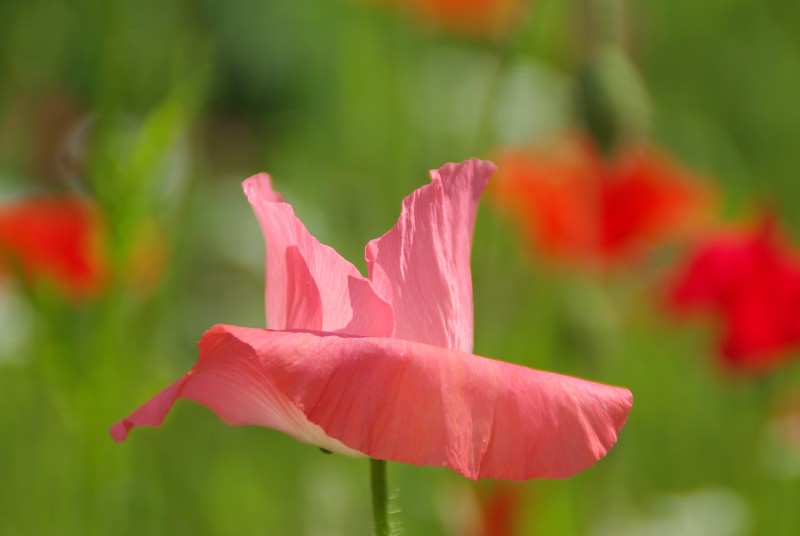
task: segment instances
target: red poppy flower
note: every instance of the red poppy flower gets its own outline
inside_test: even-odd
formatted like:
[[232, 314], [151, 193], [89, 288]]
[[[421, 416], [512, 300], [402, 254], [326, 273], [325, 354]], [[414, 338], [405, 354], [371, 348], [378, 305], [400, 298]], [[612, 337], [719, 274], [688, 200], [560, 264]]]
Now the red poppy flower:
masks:
[[210, 408], [231, 425], [255, 424], [280, 430], [300, 440], [334, 452], [421, 465], [447, 466], [471, 478], [528, 479], [538, 477], [566, 477], [595, 463], [615, 442], [633, 401], [629, 390], [534, 370], [472, 355], [473, 323], [470, 251], [477, 204], [494, 165], [474, 159], [459, 165], [449, 164], [431, 173], [432, 182], [406, 197], [398, 223], [385, 235], [366, 244], [367, 279], [350, 263], [311, 236], [292, 210], [272, 189], [267, 174], [256, 175], [244, 182], [244, 189], [262, 227], [267, 247], [266, 303], [268, 330], [216, 325], [199, 341], [199, 360], [192, 370], [110, 429], [115, 440], [123, 440], [133, 426], [159, 426], [178, 398], [191, 399]]
[[496, 203], [515, 217], [537, 247], [548, 256], [562, 261], [597, 262], [605, 265], [636, 258], [653, 245], [685, 232], [702, 220], [711, 197], [708, 189], [650, 147], [630, 146], [622, 149], [611, 162], [604, 160], [590, 142], [573, 137], [562, 140], [552, 149], [506, 151], [499, 156], [500, 174], [493, 190]]
[[726, 364], [736, 369], [755, 370], [766, 368], [785, 358], [787, 350], [797, 347], [800, 340], [800, 258], [778, 239], [774, 222], [768, 219], [751, 231], [722, 234], [705, 239], [691, 252], [670, 283], [668, 298], [673, 309], [684, 313], [700, 311], [710, 312], [718, 317], [722, 332], [719, 346], [720, 354]]
[[83, 200], [73, 197], [50, 197], [21, 200], [0, 207], [0, 270], [18, 269], [23, 277], [31, 281], [46, 279], [68, 295], [81, 296], [92, 294], [101, 286], [104, 279], [105, 269], [99, 249], [99, 219], [95, 210]]

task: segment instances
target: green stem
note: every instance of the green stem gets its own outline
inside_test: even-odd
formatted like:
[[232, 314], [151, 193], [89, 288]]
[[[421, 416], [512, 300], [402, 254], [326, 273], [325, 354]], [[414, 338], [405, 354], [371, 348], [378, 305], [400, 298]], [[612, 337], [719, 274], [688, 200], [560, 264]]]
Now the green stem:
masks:
[[382, 460], [370, 459], [372, 499], [373, 507], [373, 512], [376, 536], [390, 536], [390, 530], [388, 506], [389, 506], [387, 487], [386, 468], [386, 462]]

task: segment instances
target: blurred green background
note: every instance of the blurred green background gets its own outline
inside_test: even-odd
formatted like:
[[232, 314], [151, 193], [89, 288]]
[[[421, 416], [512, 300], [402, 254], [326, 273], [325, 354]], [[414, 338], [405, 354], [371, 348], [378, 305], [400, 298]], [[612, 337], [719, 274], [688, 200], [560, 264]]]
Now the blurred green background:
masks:
[[[511, 23], [488, 36], [465, 33], [406, 9], [362, 1], [114, 1], [4, 0], [0, 4], [0, 196], [5, 199], [40, 193], [76, 192], [97, 202], [107, 222], [106, 249], [113, 277], [102, 296], [76, 302], [47, 287], [5, 280], [0, 288], [0, 534], [194, 534], [358, 535], [371, 533], [367, 462], [327, 455], [269, 429], [228, 427], [204, 408], [182, 401], [161, 429], [139, 430], [125, 444], [114, 444], [106, 429], [193, 365], [198, 337], [214, 323], [263, 326], [263, 241], [239, 182], [258, 171], [266, 170], [312, 232], [364, 270], [363, 245], [395, 223], [402, 197], [426, 182], [427, 170], [509, 146], [529, 144], [578, 125], [575, 81], [593, 43], [586, 11], [619, 8], [615, 1], [540, 1], [524, 5]], [[715, 362], [712, 324], [677, 325], [658, 309], [658, 284], [675, 251], [651, 259], [642, 267], [601, 276], [579, 270], [555, 270], [524, 246], [517, 229], [485, 202], [480, 212], [473, 252], [475, 353], [627, 387], [635, 394], [634, 409], [616, 447], [596, 466], [569, 480], [512, 484], [468, 481], [449, 470], [390, 464], [389, 479], [404, 534], [480, 535], [480, 502], [507, 485], [522, 497], [513, 513], [518, 535], [800, 535], [800, 445], [786, 441], [775, 416], [800, 396], [800, 368], [795, 361], [757, 377], [730, 377]], [[734, 218], [771, 206], [797, 244], [800, 194], [800, 2], [653, 0], [624, 6], [622, 42], [649, 93], [650, 112], [633, 120], [656, 144], [719, 187], [723, 216]], [[149, 284], [131, 285], [124, 275], [142, 241]]]

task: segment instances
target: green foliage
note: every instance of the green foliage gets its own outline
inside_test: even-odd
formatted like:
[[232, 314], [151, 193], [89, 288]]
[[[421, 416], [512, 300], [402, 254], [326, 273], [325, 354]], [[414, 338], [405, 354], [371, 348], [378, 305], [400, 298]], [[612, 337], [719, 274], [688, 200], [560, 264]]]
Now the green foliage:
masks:
[[[473, 156], [489, 157], [496, 145], [534, 141], [570, 126], [572, 85], [565, 80], [582, 80], [584, 117], [608, 138], [651, 130], [654, 139], [719, 185], [726, 216], [742, 216], [763, 205], [774, 206], [795, 237], [800, 229], [797, 130], [800, 119], [800, 12], [793, 2], [659, 0], [627, 6], [626, 39], [592, 57], [579, 50], [578, 3], [537, 2], [508, 40], [471, 39], [441, 31], [366, 2], [304, 0], [299, 2], [3, 0], [0, 14], [0, 194], [73, 190], [97, 202], [106, 219], [111, 283], [100, 297], [76, 303], [51, 288], [2, 282], [0, 295], [0, 534], [194, 534], [368, 534], [370, 527], [368, 468], [364, 461], [326, 455], [268, 429], [227, 427], [205, 409], [182, 402], [161, 430], [139, 430], [124, 445], [113, 444], [107, 427], [192, 365], [196, 340], [213, 322], [263, 326], [263, 243], [238, 183], [265, 168], [314, 234], [362, 267], [363, 244], [394, 224], [401, 197], [423, 183], [428, 169]], [[609, 527], [631, 527], [682, 514], [678, 506], [711, 489], [732, 495], [745, 520], [734, 534], [792, 535], [800, 532], [798, 455], [774, 436], [774, 412], [800, 392], [800, 367], [796, 362], [759, 377], [730, 378], [715, 365], [710, 326], [679, 326], [659, 312], [657, 294], [664, 259], [619, 275], [563, 273], [536, 256], [502, 217], [486, 205], [479, 216], [473, 259], [477, 353], [631, 388], [635, 406], [617, 447], [594, 467], [570, 480], [525, 483], [519, 525], [526, 534], [600, 535]], [[404, 534], [452, 534], [460, 492], [485, 489], [445, 470], [390, 464], [389, 485]], [[130, 284], [129, 268], [147, 228], [155, 228], [166, 259], [155, 284], [143, 289]], [[53, 94], [64, 96], [78, 120], [62, 125], [42, 104]], [[72, 143], [79, 143], [75, 171], [54, 165]]]

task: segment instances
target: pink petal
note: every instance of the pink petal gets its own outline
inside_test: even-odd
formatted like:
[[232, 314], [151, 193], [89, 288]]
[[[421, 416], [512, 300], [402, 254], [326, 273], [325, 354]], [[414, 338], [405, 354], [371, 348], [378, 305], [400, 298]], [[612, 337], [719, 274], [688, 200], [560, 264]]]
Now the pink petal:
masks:
[[311, 235], [295, 215], [293, 209], [271, 188], [269, 175], [261, 173], [244, 181], [243, 188], [262, 228], [266, 243], [266, 304], [267, 324], [270, 329], [305, 329], [347, 333], [356, 335], [387, 336], [391, 334], [393, 323], [392, 308], [373, 291], [371, 284], [352, 264], [341, 257], [334, 249], [322, 244]]
[[383, 236], [368, 243], [365, 252], [371, 279], [375, 288], [384, 299], [391, 302], [396, 317], [393, 337], [470, 352], [473, 344], [473, 312], [470, 256], [472, 237], [478, 201], [489, 178], [496, 168], [491, 162], [472, 159], [460, 164], [448, 164], [431, 173], [431, 183], [415, 191], [404, 200], [398, 223]]
[[223, 329], [215, 328], [206, 333], [199, 343], [200, 357], [194, 368], [180, 379], [153, 397], [126, 418], [111, 427], [110, 432], [115, 441], [124, 441], [132, 428], [143, 426], [160, 426], [178, 398], [192, 400], [211, 409], [228, 425], [256, 425], [275, 429], [285, 433], [304, 443], [309, 443], [345, 455], [359, 457], [363, 455], [351, 449], [325, 434], [319, 425], [311, 423], [298, 407], [277, 387], [269, 371], [250, 347], [227, 335]]
[[527, 480], [533, 478], [565, 478], [592, 465], [612, 447], [632, 405], [632, 396], [628, 390], [535, 370], [451, 350], [398, 339], [345, 337], [304, 332], [281, 332], [217, 325], [200, 340], [200, 360], [192, 373], [160, 394], [111, 431], [120, 440], [132, 426], [160, 424], [176, 397], [190, 398], [206, 405], [231, 424], [254, 424], [276, 428], [311, 443], [306, 423], [293, 412], [288, 401], [312, 423], [319, 425], [330, 442], [320, 445], [332, 451], [332, 440], [375, 458], [422, 465], [447, 466], [468, 477]]

